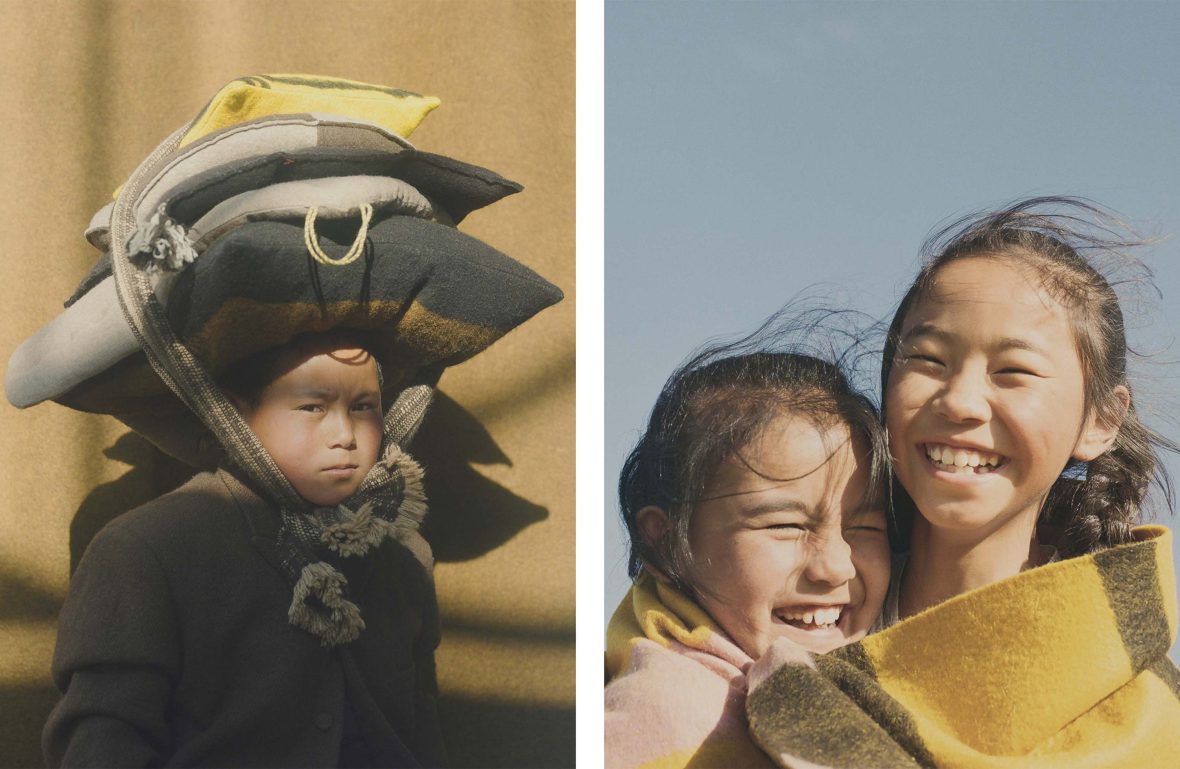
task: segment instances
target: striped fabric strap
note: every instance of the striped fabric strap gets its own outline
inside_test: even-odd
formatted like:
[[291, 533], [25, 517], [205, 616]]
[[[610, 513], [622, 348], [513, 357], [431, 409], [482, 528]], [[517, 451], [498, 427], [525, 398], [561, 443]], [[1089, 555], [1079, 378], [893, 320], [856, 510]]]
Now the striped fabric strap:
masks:
[[126, 245], [136, 229], [135, 208], [146, 184], [174, 154], [188, 125], [166, 138], [134, 171], [117, 198], [111, 216], [111, 260], [117, 296], [125, 318], [154, 370], [175, 394], [220, 438], [232, 461], [248, 473], [278, 503], [293, 510], [305, 510], [308, 506], [297, 493], [207, 371], [177, 337], [156, 297], [146, 274], [131, 264]]
[[[114, 206], [111, 221], [111, 259], [116, 291], [124, 317], [154, 370], [183, 403], [194, 412], [221, 441], [233, 462], [248, 473], [274, 501], [291, 511], [305, 511], [309, 508], [277, 466], [238, 412], [227, 399], [206, 370], [176, 335], [156, 297], [146, 274], [131, 264], [126, 245], [137, 225], [134, 211], [145, 186], [170, 159], [177, 148], [187, 125], [166, 138], [138, 167], [124, 186]], [[434, 393], [433, 381], [407, 387], [387, 409], [384, 424], [386, 440], [406, 447], [420, 425]]]

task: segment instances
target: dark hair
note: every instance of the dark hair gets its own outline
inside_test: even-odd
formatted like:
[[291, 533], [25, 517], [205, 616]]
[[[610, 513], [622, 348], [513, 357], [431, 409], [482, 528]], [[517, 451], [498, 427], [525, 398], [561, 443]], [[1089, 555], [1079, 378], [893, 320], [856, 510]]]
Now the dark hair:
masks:
[[301, 333], [284, 344], [262, 350], [227, 366], [216, 379], [218, 384], [223, 390], [240, 398], [253, 408], [258, 406], [263, 392], [267, 386], [307, 356], [330, 349], [348, 346], [364, 350], [372, 356], [377, 366], [379, 384], [381, 380], [381, 366], [373, 352], [373, 346], [362, 332], [349, 329], [338, 328], [325, 331]]
[[[786, 336], [802, 336], [812, 351], [818, 351], [819, 314], [831, 318], [835, 313], [812, 314], [810, 324], [797, 317], [788, 327], [781, 327], [782, 311], [753, 334], [733, 344], [705, 346], [668, 378], [652, 411], [646, 430], [624, 463], [619, 482], [619, 499], [622, 517], [629, 534], [629, 575], [636, 578], [646, 562], [657, 569], [688, 595], [696, 595], [689, 578], [692, 562], [688, 533], [695, 503], [700, 502], [719, 465], [745, 448], [776, 418], [785, 412], [807, 418], [820, 428], [846, 422], [854, 442], [868, 450], [871, 463], [868, 497], [884, 500], [885, 485], [890, 475], [887, 446], [875, 404], [853, 388], [844, 370], [848, 357], [829, 350], [818, 355], [777, 350]], [[656, 505], [669, 515], [670, 531], [661, 543], [647, 543], [637, 519], [640, 509]]]
[[[929, 292], [941, 267], [967, 257], [987, 257], [1006, 260], [1032, 268], [1044, 288], [1068, 310], [1083, 375], [1085, 409], [1095, 409], [1099, 419], [1116, 420], [1123, 406], [1113, 394], [1119, 385], [1131, 390], [1127, 377], [1127, 345], [1123, 312], [1113, 283], [1102, 273], [1128, 270], [1138, 273], [1128, 283], [1151, 286], [1149, 269], [1123, 251], [1146, 243], [1143, 239], [1120, 236], [1128, 227], [1094, 203], [1073, 197], [1039, 197], [1017, 202], [997, 211], [963, 217], [933, 234], [922, 247], [923, 266], [895, 312], [886, 338], [881, 371], [882, 394], [886, 392], [904, 321], [911, 308]], [[1169, 509], [1173, 506], [1172, 486], [1166, 469], [1158, 461], [1157, 450], [1177, 451], [1177, 445], [1142, 423], [1132, 398], [1112, 448], [1087, 464], [1071, 460], [1063, 476], [1052, 485], [1038, 524], [1038, 536], [1056, 546], [1063, 556], [1076, 555], [1131, 541], [1131, 528], [1140, 518], [1141, 507], [1152, 480], [1159, 485]], [[916, 511], [912, 500], [894, 478], [892, 492], [892, 514], [907, 537]]]

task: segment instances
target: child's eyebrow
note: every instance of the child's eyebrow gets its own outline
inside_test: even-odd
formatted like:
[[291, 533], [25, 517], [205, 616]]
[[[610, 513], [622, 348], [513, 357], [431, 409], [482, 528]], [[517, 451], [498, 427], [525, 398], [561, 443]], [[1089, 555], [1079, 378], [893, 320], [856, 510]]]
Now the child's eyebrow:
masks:
[[800, 501], [792, 499], [784, 500], [771, 500], [760, 502], [751, 507], [743, 509], [743, 514], [747, 517], [755, 517], [760, 515], [776, 513], [799, 513], [810, 518], [815, 517], [812, 511]]
[[903, 334], [901, 340], [903, 343], [912, 341], [918, 338], [933, 338], [939, 341], [946, 342], [950, 342], [955, 338], [951, 333], [928, 322], [924, 322], [916, 325]]
[[332, 398], [337, 393], [333, 390], [315, 387], [306, 387], [295, 390], [295, 396], [300, 397], [326, 399]]
[[[928, 322], [924, 322], [916, 325], [902, 336], [901, 343], [910, 342], [918, 338], [932, 338], [943, 343], [953, 343], [956, 339], [955, 335]], [[1014, 349], [1044, 354], [1044, 350], [1039, 346], [1025, 339], [1013, 337], [1002, 337], [989, 346], [996, 351], [1004, 351]]]

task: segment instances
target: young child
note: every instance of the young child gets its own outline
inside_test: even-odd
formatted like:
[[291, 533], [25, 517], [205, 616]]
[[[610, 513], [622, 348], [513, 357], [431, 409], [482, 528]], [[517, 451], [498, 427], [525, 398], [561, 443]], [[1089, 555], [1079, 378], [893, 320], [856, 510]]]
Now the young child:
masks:
[[417, 530], [426, 511], [420, 468], [405, 453], [443, 369], [471, 358], [562, 295], [529, 268], [454, 227], [464, 216], [522, 188], [487, 169], [416, 149], [403, 137], [439, 102], [400, 89], [308, 75], [242, 77], [223, 88], [194, 119], [153, 151], [91, 223], [87, 239], [105, 252], [63, 312], [15, 351], [4, 382], [10, 402], [23, 408], [50, 399], [84, 410], [113, 415], [170, 453], [208, 471], [176, 491], [118, 518], [93, 538], [73, 577], [58, 629], [53, 675], [64, 696], [46, 724], [42, 745], [51, 766], [434, 766], [442, 763], [433, 654], [440, 638], [430, 548]]
[[[439, 640], [437, 612], [429, 573], [405, 545], [379, 528], [377, 540], [322, 550], [323, 560], [346, 578], [347, 596], [363, 630], [349, 643], [330, 648], [294, 621], [300, 602], [282, 575], [282, 520], [240, 471], [227, 467], [201, 474], [177, 490], [116, 519], [93, 540], [75, 575], [61, 617], [53, 674], [65, 693], [46, 727], [45, 746], [51, 765], [250, 765], [391, 766], [437, 765], [443, 760], [436, 712], [433, 652]], [[353, 497], [376, 463], [398, 464], [404, 474], [403, 504], [422, 501], [419, 469], [394, 446], [383, 448], [381, 390], [377, 364], [357, 335], [338, 332], [305, 335], [239, 363], [224, 377], [227, 394], [295, 490], [322, 513]]]
[[[1089, 204], [1069, 199], [1034, 199], [950, 226], [927, 244], [928, 259], [896, 312], [889, 331], [882, 372], [886, 420], [899, 490], [894, 499], [897, 514], [912, 525], [909, 557], [895, 571], [883, 619], [889, 624], [961, 593], [1061, 557], [1069, 557], [1128, 542], [1153, 473], [1169, 488], [1155, 450], [1175, 446], [1143, 425], [1134, 407], [1126, 371], [1127, 348], [1120, 302], [1110, 284], [1082, 253], [1134, 244], [1088, 238], [1076, 225], [1087, 218], [1100, 223], [1104, 216]], [[1046, 212], [1054, 205], [1067, 208], [1065, 217]]]
[[722, 347], [704, 351], [673, 374], [659, 395], [647, 429], [624, 465], [619, 487], [620, 503], [631, 541], [630, 572], [635, 582], [608, 627], [605, 754], [607, 767], [641, 766], [659, 760], [661, 766], [764, 766], [770, 761], [750, 740], [745, 719], [746, 672], [750, 663], [782, 639], [819, 654], [863, 637], [878, 616], [888, 580], [889, 554], [883, 495], [887, 464], [883, 438], [874, 406], [851, 387], [838, 366], [808, 355]]

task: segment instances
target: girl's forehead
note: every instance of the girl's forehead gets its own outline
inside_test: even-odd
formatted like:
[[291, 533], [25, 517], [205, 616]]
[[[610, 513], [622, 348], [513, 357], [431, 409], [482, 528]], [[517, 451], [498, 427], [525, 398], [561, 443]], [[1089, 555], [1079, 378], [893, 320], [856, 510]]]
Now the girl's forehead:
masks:
[[785, 414], [774, 419], [746, 446], [724, 460], [714, 474], [710, 487], [714, 493], [733, 493], [743, 491], [752, 486], [760, 486], [789, 479], [788, 482], [801, 481], [824, 472], [835, 465], [848, 465], [852, 448], [849, 427], [837, 421], [829, 425], [817, 425], [813, 420], [801, 415]]
[[1036, 317], [1055, 316], [1065, 318], [1066, 307], [1046, 289], [1044, 282], [1033, 267], [1007, 258], [988, 256], [974, 256], [953, 260], [937, 269], [926, 288], [917, 298], [906, 318], [906, 326], [912, 326], [918, 317], [948, 310], [948, 305], [980, 305], [998, 312], [1014, 312], [1030, 320]]

